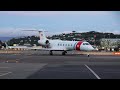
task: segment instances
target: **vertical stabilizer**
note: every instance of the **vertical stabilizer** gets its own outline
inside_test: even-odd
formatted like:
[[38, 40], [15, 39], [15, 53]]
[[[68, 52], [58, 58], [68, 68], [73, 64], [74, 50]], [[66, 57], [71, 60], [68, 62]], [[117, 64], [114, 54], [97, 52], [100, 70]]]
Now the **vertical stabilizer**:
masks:
[[47, 39], [45, 35], [44, 31], [39, 31], [39, 34], [40, 40], [46, 40]]
[[44, 32], [46, 31], [33, 30], [22, 30], [25, 31], [35, 31], [39, 32], [39, 36], [40, 40], [47, 40], [47, 39]]

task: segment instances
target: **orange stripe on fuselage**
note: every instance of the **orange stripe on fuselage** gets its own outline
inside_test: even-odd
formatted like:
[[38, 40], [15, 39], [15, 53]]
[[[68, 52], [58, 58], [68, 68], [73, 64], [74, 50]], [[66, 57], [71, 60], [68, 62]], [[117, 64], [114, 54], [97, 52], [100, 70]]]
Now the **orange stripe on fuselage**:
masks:
[[76, 50], [78, 50], [79, 52], [80, 48], [80, 47], [83, 42], [82, 41], [78, 41], [80, 42], [77, 42], [76, 46]]

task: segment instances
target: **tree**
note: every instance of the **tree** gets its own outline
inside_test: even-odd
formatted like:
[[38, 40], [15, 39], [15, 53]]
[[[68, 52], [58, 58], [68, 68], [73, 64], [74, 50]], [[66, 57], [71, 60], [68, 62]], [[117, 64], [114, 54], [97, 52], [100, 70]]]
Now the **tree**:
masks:
[[77, 31], [72, 31], [74, 33]]
[[4, 43], [2, 43], [2, 47], [3, 45], [5, 49], [6, 48], [6, 44]]
[[117, 43], [118, 51], [120, 47], [120, 40], [118, 40]]

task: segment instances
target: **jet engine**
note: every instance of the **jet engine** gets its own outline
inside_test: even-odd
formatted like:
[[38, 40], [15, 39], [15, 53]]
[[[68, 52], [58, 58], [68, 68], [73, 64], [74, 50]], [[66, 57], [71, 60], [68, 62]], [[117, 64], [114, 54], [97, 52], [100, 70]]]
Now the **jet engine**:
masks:
[[50, 43], [49, 40], [46, 40], [45, 43], [46, 48], [49, 48], [50, 47]]

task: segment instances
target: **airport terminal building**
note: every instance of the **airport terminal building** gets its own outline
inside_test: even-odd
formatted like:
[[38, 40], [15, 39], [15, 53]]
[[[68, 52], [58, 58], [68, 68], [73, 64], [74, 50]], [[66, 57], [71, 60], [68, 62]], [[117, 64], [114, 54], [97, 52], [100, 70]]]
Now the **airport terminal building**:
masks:
[[120, 38], [103, 38], [100, 40], [100, 44], [103, 49], [108, 48], [106, 49], [111, 49], [109, 48], [113, 49], [120, 46]]

